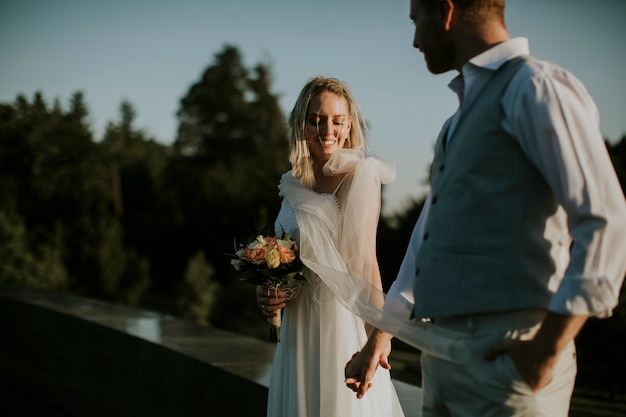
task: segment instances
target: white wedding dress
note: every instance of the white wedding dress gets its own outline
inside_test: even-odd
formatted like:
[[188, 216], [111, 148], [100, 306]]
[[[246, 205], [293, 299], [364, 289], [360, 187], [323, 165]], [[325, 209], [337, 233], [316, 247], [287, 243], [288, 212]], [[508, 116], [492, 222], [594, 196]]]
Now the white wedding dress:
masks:
[[[283, 314], [280, 341], [277, 346], [271, 372], [267, 413], [267, 417], [402, 417], [403, 413], [388, 371], [379, 367], [372, 382], [372, 387], [362, 399], [357, 399], [356, 394], [346, 387], [344, 380], [344, 367], [353, 354], [362, 348], [366, 340], [364, 321], [346, 309], [320, 277], [308, 267], [305, 272], [306, 279], [300, 292], [295, 299], [288, 301]], [[292, 183], [298, 192], [303, 192], [307, 203], [312, 200], [314, 217], [323, 212], [323, 221], [301, 228], [298, 221], [307, 224], [294, 210], [287, 199], [289, 192], [282, 188], [283, 202], [275, 224], [276, 234], [288, 233], [300, 244], [304, 265], [306, 252], [338, 244], [343, 200], [332, 194], [318, 194]], [[303, 236], [301, 232], [309, 234], [309, 228], [336, 242], [326, 242]], [[332, 255], [324, 256], [334, 268], [342, 268], [333, 264]], [[281, 180], [281, 186], [287, 180], [290, 174], [285, 174]], [[298, 204], [297, 200], [291, 199], [291, 204]]]

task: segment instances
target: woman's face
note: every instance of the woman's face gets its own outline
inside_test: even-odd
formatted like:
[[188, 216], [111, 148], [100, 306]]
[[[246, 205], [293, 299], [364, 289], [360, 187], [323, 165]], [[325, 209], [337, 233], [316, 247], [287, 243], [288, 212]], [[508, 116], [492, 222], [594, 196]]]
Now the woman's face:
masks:
[[335, 152], [343, 147], [350, 133], [351, 125], [347, 100], [343, 97], [325, 91], [313, 97], [310, 101], [306, 118], [306, 138], [310, 153], [314, 162], [319, 163], [325, 163], [332, 155]]

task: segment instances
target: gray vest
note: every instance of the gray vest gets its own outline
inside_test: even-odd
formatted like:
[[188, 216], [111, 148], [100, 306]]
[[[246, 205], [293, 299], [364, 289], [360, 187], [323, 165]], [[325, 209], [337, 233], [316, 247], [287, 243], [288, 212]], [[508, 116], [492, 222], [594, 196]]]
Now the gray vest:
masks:
[[444, 149], [443, 145], [445, 134], [437, 141], [431, 176], [432, 204], [422, 244], [416, 260], [416, 275], [414, 288], [416, 317], [440, 317], [502, 311], [525, 308], [547, 308], [552, 296], [547, 284], [555, 271], [555, 264], [550, 254], [551, 248], [559, 238], [562, 232], [550, 230], [551, 218], [557, 212], [558, 204], [548, 186], [536, 168], [527, 158], [516, 141], [502, 129], [500, 99], [511, 78], [529, 58], [515, 58], [500, 67], [492, 76], [472, 105], [462, 114], [448, 146]]

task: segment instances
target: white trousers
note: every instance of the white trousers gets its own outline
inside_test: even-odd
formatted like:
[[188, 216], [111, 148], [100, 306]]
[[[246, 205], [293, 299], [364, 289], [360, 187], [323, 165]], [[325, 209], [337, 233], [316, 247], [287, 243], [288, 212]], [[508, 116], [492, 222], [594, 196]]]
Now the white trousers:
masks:
[[499, 340], [517, 338], [525, 339], [532, 336], [537, 330], [545, 312], [538, 310], [526, 310], [511, 313], [469, 316], [449, 319], [434, 319], [432, 326], [438, 326], [465, 333], [468, 337], [469, 361], [460, 365], [423, 353], [421, 358], [422, 372], [422, 417], [567, 417], [577, 371], [575, 347], [573, 342], [562, 352], [554, 371], [552, 381], [538, 393], [533, 392], [523, 380], [508, 354], [499, 355], [494, 361], [486, 361], [484, 357], [489, 348]]

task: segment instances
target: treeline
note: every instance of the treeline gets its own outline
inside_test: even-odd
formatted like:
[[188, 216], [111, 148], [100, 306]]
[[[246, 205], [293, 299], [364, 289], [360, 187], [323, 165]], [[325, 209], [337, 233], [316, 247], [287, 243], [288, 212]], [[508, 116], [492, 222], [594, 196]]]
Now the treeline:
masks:
[[[75, 93], [65, 107], [57, 99], [49, 103], [41, 92], [29, 99], [19, 94], [13, 103], [0, 103], [0, 283], [63, 291], [115, 302], [157, 309], [206, 325], [212, 325], [265, 338], [267, 329], [255, 303], [252, 288], [238, 280], [229, 264], [235, 241], [254, 236], [261, 228], [273, 222], [280, 205], [277, 186], [281, 174], [289, 169], [286, 118], [273, 91], [271, 69], [263, 63], [246, 69], [236, 47], [225, 46], [181, 100], [178, 113], [178, 134], [170, 146], [161, 143], [134, 126], [135, 110], [129, 102], [121, 102], [119, 119], [108, 123], [102, 138], [95, 138], [89, 123], [89, 112], [81, 92]], [[592, 321], [580, 338], [581, 377], [605, 389], [626, 393], [623, 377], [626, 367], [622, 351], [626, 345], [626, 313], [623, 305], [610, 320]], [[382, 218], [379, 227], [379, 260], [386, 288], [395, 277], [414, 225], [423, 204], [423, 198], [414, 200], [403, 212]], [[606, 143], [622, 183], [626, 184], [626, 135], [616, 144]], [[598, 377], [605, 369], [616, 378]]]
[[206, 324], [212, 321], [211, 312], [228, 310], [223, 321], [238, 320], [246, 306], [257, 306], [249, 292], [244, 299], [230, 299], [228, 290], [240, 284], [231, 273], [230, 260], [225, 254], [234, 252], [234, 239], [253, 236], [260, 227], [272, 221], [280, 205], [277, 186], [280, 175], [289, 168], [285, 118], [273, 91], [270, 70], [262, 64], [246, 69], [237, 48], [227, 46], [215, 56], [215, 61], [189, 89], [180, 103], [178, 114], [178, 134], [172, 145], [164, 145], [134, 127], [135, 111], [129, 102], [121, 102], [119, 120], [108, 123], [102, 138], [95, 138], [88, 123], [89, 115], [82, 92], [74, 93], [66, 109], [57, 99], [51, 105], [40, 92], [31, 99], [20, 95], [11, 103], [0, 103], [0, 282], [59, 290], [134, 305], [149, 305]]

